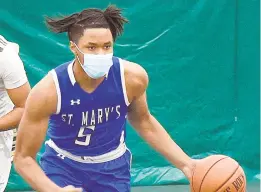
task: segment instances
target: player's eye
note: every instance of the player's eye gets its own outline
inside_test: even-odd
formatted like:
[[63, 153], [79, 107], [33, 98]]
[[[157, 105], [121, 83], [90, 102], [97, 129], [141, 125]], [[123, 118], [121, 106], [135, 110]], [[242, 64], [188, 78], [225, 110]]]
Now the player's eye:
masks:
[[107, 45], [103, 47], [106, 49], [107, 50], [111, 48], [111, 45]]
[[91, 51], [95, 50], [95, 46], [88, 46], [87, 48]]

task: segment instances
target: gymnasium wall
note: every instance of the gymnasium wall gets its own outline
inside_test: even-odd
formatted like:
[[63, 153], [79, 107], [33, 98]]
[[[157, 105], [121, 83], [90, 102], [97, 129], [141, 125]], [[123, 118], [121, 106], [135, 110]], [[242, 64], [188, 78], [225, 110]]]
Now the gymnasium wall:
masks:
[[[131, 22], [126, 25], [124, 34], [115, 44], [115, 55], [140, 64], [148, 71], [150, 82], [148, 90], [148, 101], [151, 113], [158, 119], [176, 142], [192, 157], [201, 158], [211, 154], [220, 153], [231, 156], [241, 163], [246, 173], [248, 181], [260, 181], [260, 146], [259, 103], [260, 93], [259, 76], [260, 72], [259, 63], [259, 32], [259, 0], [221, 0], [217, 1], [207, 0], [196, 1], [172, 0], [159, 1], [155, 0], [134, 1], [128, 0], [111, 0], [110, 2], [125, 9], [124, 14]], [[58, 35], [50, 33], [45, 26], [43, 20], [43, 15], [54, 16], [58, 14], [68, 14], [89, 7], [96, 7], [105, 8], [110, 1], [54, 0], [37, 1], [29, 0], [20, 1], [15, 0], [1, 1], [0, 12], [0, 34], [4, 36], [9, 40], [19, 43], [20, 51], [31, 85], [35, 85], [49, 70], [66, 61], [73, 59], [68, 47], [68, 41], [66, 35]], [[133, 154], [132, 177], [132, 185], [178, 184], [187, 182], [183, 175], [140, 139], [132, 128], [128, 126], [127, 135], [127, 143]], [[30, 188], [13, 169], [8, 186], [9, 190]], [[43, 148], [38, 155], [38, 160], [42, 153]]]

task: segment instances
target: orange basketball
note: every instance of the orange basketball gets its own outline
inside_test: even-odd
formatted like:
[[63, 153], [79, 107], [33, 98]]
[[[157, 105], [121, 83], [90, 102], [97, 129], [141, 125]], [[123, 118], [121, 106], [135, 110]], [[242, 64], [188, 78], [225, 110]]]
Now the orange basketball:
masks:
[[246, 192], [246, 178], [243, 170], [241, 166], [233, 159], [227, 156], [221, 155], [212, 155], [199, 161], [193, 173], [190, 186], [192, 192]]

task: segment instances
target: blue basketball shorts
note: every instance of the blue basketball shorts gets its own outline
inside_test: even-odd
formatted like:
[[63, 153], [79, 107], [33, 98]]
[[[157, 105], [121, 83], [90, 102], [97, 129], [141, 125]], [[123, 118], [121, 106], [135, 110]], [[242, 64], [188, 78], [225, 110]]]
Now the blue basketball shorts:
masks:
[[129, 150], [128, 150], [121, 156], [116, 159], [107, 162], [99, 163], [86, 163], [78, 162], [63, 156], [59, 155], [54, 149], [47, 145], [46, 145], [44, 154], [40, 160], [40, 165], [43, 170], [47, 176], [49, 178], [60, 187], [64, 187], [70, 185], [81, 188], [85, 191], [90, 192], [130, 192], [130, 180], [131, 154]]

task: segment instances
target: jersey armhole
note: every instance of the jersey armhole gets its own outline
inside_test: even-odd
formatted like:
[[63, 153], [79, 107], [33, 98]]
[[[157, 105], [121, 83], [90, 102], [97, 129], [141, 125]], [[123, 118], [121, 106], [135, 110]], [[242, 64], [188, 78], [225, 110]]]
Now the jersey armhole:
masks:
[[58, 79], [57, 75], [54, 69], [50, 71], [51, 74], [53, 78], [55, 84], [57, 95], [57, 102], [56, 113], [54, 114], [59, 114], [61, 109], [61, 93]]
[[126, 90], [125, 78], [124, 73], [124, 67], [123, 60], [119, 58], [120, 69], [121, 81], [123, 94], [126, 106], [129, 106], [130, 104], [130, 102], [129, 102]]

